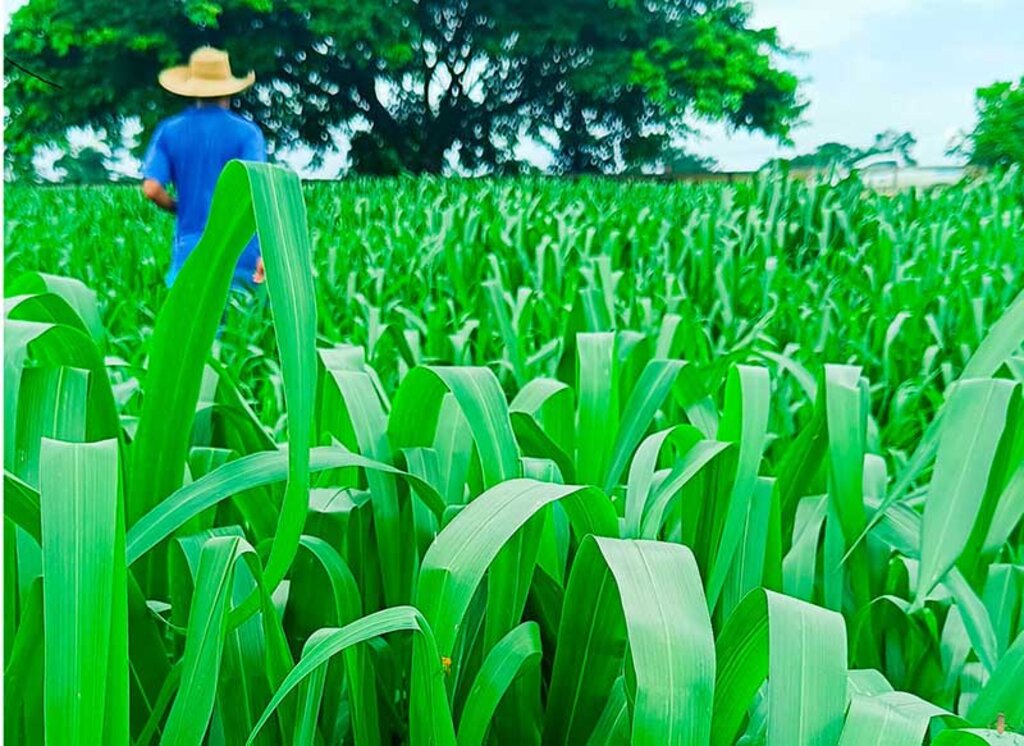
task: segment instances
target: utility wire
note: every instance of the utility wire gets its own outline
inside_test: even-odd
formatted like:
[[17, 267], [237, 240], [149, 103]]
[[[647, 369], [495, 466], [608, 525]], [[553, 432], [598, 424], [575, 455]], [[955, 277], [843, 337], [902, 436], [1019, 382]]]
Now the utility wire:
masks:
[[13, 60], [5, 55], [4, 58], [5, 63], [26, 74], [54, 88], [63, 90], [63, 86], [36, 73]]

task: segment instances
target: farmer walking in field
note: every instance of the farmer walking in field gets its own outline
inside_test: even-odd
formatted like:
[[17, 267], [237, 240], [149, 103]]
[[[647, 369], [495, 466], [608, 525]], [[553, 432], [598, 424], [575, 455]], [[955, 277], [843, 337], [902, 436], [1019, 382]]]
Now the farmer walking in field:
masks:
[[[227, 52], [204, 46], [193, 52], [187, 65], [167, 69], [159, 74], [159, 85], [172, 93], [194, 99], [194, 104], [158, 125], [144, 157], [142, 189], [146, 197], [158, 206], [176, 216], [176, 227], [170, 266], [166, 279], [168, 287], [172, 285], [186, 259], [198, 242], [206, 224], [217, 179], [225, 165], [232, 159], [266, 161], [265, 139], [258, 126], [230, 111], [231, 97], [250, 87], [256, 80], [252, 71], [243, 78], [233, 77]], [[258, 241], [255, 236], [246, 247], [237, 265], [232, 283], [235, 288], [263, 282], [264, 274]], [[167, 190], [172, 183], [176, 192], [175, 198]]]

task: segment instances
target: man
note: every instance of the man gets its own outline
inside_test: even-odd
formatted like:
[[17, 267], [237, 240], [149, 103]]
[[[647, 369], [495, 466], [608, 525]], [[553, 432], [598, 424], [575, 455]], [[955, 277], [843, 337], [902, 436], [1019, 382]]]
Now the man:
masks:
[[[165, 277], [169, 288], [205, 229], [217, 178], [227, 162], [233, 159], [266, 161], [265, 139], [257, 126], [230, 111], [231, 97], [245, 90], [255, 82], [255, 75], [250, 71], [244, 79], [232, 76], [227, 53], [206, 46], [193, 52], [187, 65], [164, 70], [159, 76], [159, 84], [171, 93], [195, 99], [195, 104], [159, 124], [149, 145], [143, 164], [143, 191], [146, 197], [161, 208], [176, 215], [176, 228], [170, 269]], [[245, 249], [236, 268], [232, 284], [236, 288], [264, 282], [263, 263], [255, 236]], [[167, 186], [174, 184], [177, 200], [168, 193]]]

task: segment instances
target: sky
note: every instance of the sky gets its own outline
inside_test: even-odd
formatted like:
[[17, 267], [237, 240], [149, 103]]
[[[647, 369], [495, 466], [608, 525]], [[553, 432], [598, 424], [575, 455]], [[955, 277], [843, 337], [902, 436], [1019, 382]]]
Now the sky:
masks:
[[804, 114], [805, 123], [792, 133], [795, 148], [784, 149], [765, 138], [742, 133], [730, 134], [721, 126], [704, 126], [705, 139], [691, 143], [691, 150], [715, 157], [724, 170], [755, 169], [770, 157], [810, 151], [824, 142], [835, 141], [856, 146], [870, 145], [874, 134], [889, 128], [911, 131], [919, 141], [913, 153], [922, 165], [938, 165], [956, 162], [946, 155], [950, 140], [961, 130], [969, 130], [974, 122], [974, 90], [998, 80], [1019, 80], [1024, 74], [1024, 0], [754, 0], [754, 25], [776, 27], [783, 43], [804, 53], [800, 58], [781, 61], [804, 81], [803, 91], [810, 104]]
[[[801, 125], [792, 132], [793, 146], [785, 148], [763, 136], [729, 132], [721, 125], [698, 125], [701, 134], [687, 145], [691, 151], [716, 158], [720, 168], [727, 170], [754, 170], [770, 158], [808, 152], [824, 142], [835, 141], [855, 146], [867, 146], [875, 134], [889, 128], [911, 131], [919, 140], [914, 155], [922, 165], [942, 165], [956, 162], [945, 154], [957, 133], [971, 128], [975, 118], [973, 107], [975, 89], [998, 80], [1017, 80], [1024, 75], [1024, 0], [753, 0], [753, 25], [777, 27], [782, 42], [800, 54], [779, 61], [803, 80], [803, 94], [809, 102]], [[343, 158], [333, 155], [319, 173], [325, 176], [337, 169]], [[8, 0], [4, 5], [5, 20], [24, 0]], [[524, 147], [523, 154], [544, 161], [534, 148]], [[295, 166], [301, 167], [306, 158], [297, 153]]]

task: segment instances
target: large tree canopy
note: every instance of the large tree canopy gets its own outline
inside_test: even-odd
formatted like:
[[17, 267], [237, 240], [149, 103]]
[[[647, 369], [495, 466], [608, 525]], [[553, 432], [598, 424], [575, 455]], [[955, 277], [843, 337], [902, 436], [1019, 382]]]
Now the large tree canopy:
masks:
[[558, 170], [580, 172], [659, 163], [693, 120], [716, 120], [784, 140], [803, 107], [796, 77], [778, 66], [781, 49], [774, 29], [751, 29], [748, 5], [738, 0], [283, 0], [180, 0], [170, 3], [143, 3], [136, 0], [32, 0], [14, 14], [5, 43], [10, 59], [60, 87], [8, 65], [5, 70], [8, 140], [14, 158], [27, 158], [36, 145], [60, 139], [68, 127], [88, 125], [109, 131], [137, 115], [148, 133], [156, 121], [182, 105], [155, 86], [160, 68], [182, 63], [193, 48], [207, 43], [229, 50], [236, 71], [257, 70], [258, 84], [239, 104], [262, 125], [275, 149], [306, 145], [320, 155], [332, 149], [340, 133], [351, 136], [353, 166], [362, 172], [439, 171], [453, 152], [464, 168], [510, 170], [517, 167], [516, 146], [527, 135], [551, 149]]
[[955, 154], [966, 155], [972, 165], [987, 167], [1007, 167], [1013, 164], [1024, 164], [1024, 76], [1017, 82], [999, 82], [977, 90], [975, 104], [978, 120], [975, 126], [951, 152]]

